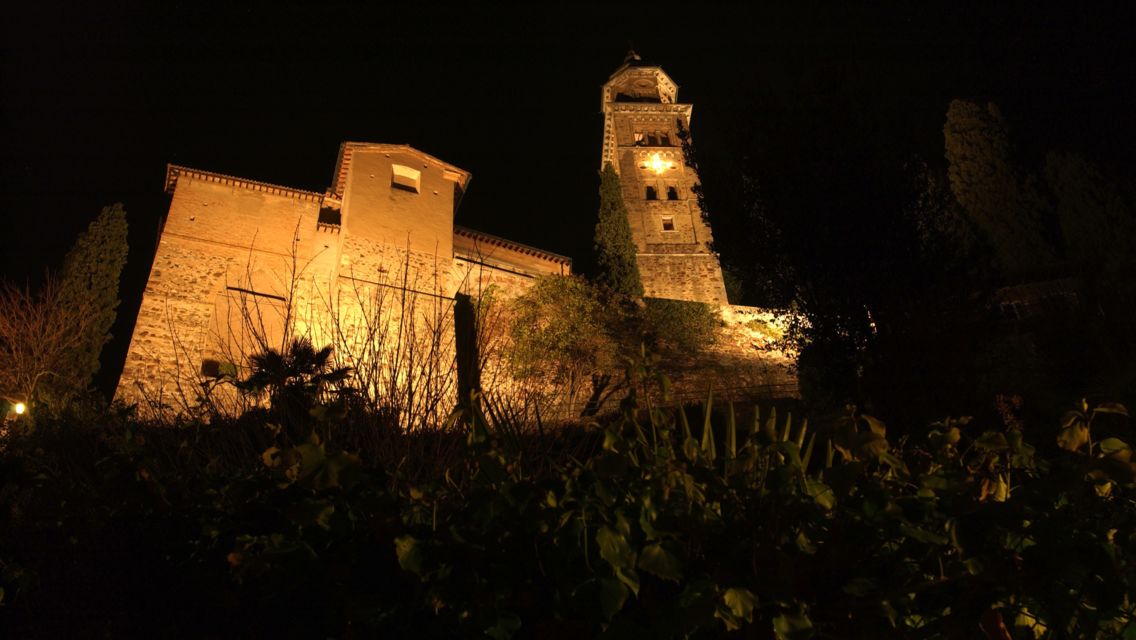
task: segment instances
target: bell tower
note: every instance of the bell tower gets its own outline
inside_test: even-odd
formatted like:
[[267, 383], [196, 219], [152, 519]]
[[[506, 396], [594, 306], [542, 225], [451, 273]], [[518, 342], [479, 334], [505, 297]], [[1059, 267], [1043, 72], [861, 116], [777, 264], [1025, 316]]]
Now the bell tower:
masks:
[[660, 67], [645, 64], [632, 50], [603, 86], [601, 107], [604, 117], [604, 132], [601, 167], [611, 162], [619, 175], [645, 294], [649, 297], [703, 302], [715, 305], [728, 304], [718, 256], [713, 251], [711, 230], [692, 188], [700, 182], [695, 171], [685, 164], [681, 138], [689, 133], [692, 105], [677, 103], [677, 86]]

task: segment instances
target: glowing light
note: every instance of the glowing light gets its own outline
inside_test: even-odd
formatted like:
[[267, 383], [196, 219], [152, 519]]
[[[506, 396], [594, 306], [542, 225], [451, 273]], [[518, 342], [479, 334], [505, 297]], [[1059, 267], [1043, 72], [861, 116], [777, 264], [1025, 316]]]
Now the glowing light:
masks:
[[16, 402], [13, 408], [14, 412], [18, 415], [23, 415], [26, 411], [26, 405], [22, 402]]
[[666, 170], [672, 168], [674, 163], [671, 161], [664, 161], [657, 152], [652, 157], [650, 161], [650, 166], [657, 174], [661, 174]]

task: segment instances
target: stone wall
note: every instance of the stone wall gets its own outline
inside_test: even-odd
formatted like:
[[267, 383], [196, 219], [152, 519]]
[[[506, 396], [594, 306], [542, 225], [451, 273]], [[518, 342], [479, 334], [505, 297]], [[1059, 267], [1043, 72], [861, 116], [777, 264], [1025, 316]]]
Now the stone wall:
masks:
[[116, 397], [127, 402], [176, 404], [194, 400], [198, 392], [193, 381], [199, 379], [203, 360], [217, 357], [226, 347], [214, 320], [229, 311], [234, 298], [239, 298], [242, 305], [264, 294], [266, 302], [287, 295], [287, 274], [296, 260], [308, 261], [325, 246], [316, 231], [317, 200], [300, 194], [272, 193], [182, 174], [178, 180], [141, 303]]
[[[628, 68], [624, 78], [617, 73], [605, 87], [605, 157], [612, 157], [619, 174], [632, 237], [637, 249], [641, 277], [647, 296], [702, 302], [717, 305], [727, 304], [724, 282], [716, 254], [712, 250], [712, 233], [699, 206], [695, 190], [699, 178], [693, 168], [686, 165], [680, 139], [689, 128], [690, 105], [672, 104], [674, 85], [658, 68], [648, 72], [641, 68]], [[623, 103], [610, 101], [613, 96], [628, 92], [639, 94], [649, 90], [651, 85], [666, 93], [658, 103], [646, 102]]]
[[672, 384], [672, 401], [686, 403], [703, 401], [712, 388], [715, 399], [741, 402], [758, 402], [799, 397], [795, 367], [796, 355], [783, 349], [780, 342], [785, 333], [786, 318], [764, 309], [734, 305], [724, 305], [719, 308], [721, 323], [714, 341], [700, 354], [679, 362], [667, 361], [666, 372]]
[[[568, 259], [482, 233], [452, 227], [453, 207], [468, 174], [405, 146], [347, 143], [340, 161], [337, 193], [316, 194], [213, 173], [171, 166], [167, 176], [171, 205], [147, 283], [116, 398], [162, 414], [192, 411], [202, 395], [235, 411], [247, 405], [229, 386], [215, 384], [217, 372], [242, 373], [250, 354], [284, 346], [293, 336], [307, 337], [317, 347], [333, 345], [336, 364], [354, 368], [358, 384], [374, 395], [405, 394], [405, 410], [436, 419], [452, 408], [457, 396], [455, 295], [506, 301], [524, 292], [539, 275], [571, 272]], [[413, 190], [396, 185], [398, 170], [414, 177]]]
[[719, 264], [716, 256], [703, 254], [638, 254], [637, 260], [646, 296], [669, 299], [697, 301], [720, 305], [726, 302]]

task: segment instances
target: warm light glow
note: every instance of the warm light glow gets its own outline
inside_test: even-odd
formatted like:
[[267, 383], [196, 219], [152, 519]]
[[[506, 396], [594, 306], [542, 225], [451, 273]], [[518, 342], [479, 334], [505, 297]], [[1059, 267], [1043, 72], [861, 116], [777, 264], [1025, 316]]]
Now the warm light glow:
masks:
[[658, 174], [659, 174], [672, 167], [674, 163], [670, 161], [665, 161], [661, 159], [660, 155], [657, 153], [652, 156], [650, 163], [650, 167]]
[[26, 409], [26, 405], [22, 402], [18, 402], [13, 406], [14, 411], [17, 415], [21, 415], [25, 413]]

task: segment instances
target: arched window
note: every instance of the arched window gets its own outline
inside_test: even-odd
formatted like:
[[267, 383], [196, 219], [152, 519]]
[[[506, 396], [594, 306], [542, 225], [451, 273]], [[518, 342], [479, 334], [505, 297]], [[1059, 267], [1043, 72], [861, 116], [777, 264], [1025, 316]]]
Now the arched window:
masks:
[[657, 200], [657, 195], [656, 188], [652, 186], [646, 186], [646, 194], [645, 196], [646, 200]]

